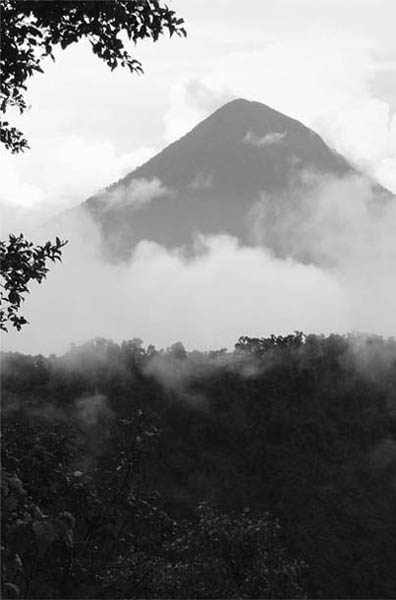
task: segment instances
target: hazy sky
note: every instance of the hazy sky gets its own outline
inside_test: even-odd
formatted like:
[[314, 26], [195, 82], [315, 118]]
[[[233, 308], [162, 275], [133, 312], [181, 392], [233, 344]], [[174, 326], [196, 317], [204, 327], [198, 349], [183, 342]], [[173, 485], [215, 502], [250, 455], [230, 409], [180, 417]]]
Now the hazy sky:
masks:
[[91, 53], [89, 46], [83, 42], [58, 54], [56, 63], [46, 62], [44, 75], [37, 75], [30, 80], [28, 98], [32, 108], [19, 121], [32, 147], [22, 156], [1, 155], [1, 200], [4, 230], [20, 226], [83, 200], [91, 193], [117, 179], [189, 129], [205, 116], [229, 99], [236, 96], [261, 101], [309, 125], [359, 166], [396, 192], [396, 38], [394, 31], [396, 16], [396, 0], [226, 0], [172, 0], [170, 6], [186, 20], [188, 39], [164, 39], [156, 44], [145, 42], [136, 47], [136, 56], [143, 61], [144, 76], [133, 76], [121, 69], [113, 73]]

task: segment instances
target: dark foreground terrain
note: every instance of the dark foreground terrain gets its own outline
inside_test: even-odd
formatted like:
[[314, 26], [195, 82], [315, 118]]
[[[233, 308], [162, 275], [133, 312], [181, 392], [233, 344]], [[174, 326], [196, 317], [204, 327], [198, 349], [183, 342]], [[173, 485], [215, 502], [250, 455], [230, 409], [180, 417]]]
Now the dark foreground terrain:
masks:
[[74, 348], [62, 357], [25, 356], [17, 353], [2, 354], [2, 564], [3, 598], [396, 598], [396, 341], [373, 337], [295, 335], [262, 339], [241, 338], [232, 352], [186, 352], [181, 343], [161, 352], [136, 340], [119, 344], [99, 339]]

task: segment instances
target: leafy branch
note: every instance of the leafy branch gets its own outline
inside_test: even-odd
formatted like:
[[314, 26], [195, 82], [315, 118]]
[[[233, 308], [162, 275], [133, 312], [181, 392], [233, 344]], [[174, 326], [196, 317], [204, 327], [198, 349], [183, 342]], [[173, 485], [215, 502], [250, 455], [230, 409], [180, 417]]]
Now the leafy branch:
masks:
[[1, 302], [0, 317], [0, 330], [8, 331], [7, 324], [11, 323], [18, 331], [28, 322], [25, 317], [19, 314], [22, 302], [25, 300], [24, 295], [29, 293], [28, 285], [31, 280], [41, 283], [45, 278], [48, 271], [48, 261], [61, 261], [61, 249], [68, 243], [56, 237], [55, 243], [47, 242], [43, 245], [35, 246], [21, 234], [17, 236], [10, 234], [8, 242], [0, 241], [0, 298]]

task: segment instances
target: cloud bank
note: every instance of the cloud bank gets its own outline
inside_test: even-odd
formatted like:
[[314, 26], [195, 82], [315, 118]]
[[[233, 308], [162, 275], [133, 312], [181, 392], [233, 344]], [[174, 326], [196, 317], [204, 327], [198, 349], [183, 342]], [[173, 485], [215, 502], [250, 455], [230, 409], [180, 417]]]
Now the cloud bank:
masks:
[[[290, 203], [287, 219], [275, 218], [268, 228], [268, 212], [270, 205], [264, 196], [257, 205], [252, 235], [256, 236], [254, 246], [243, 246], [230, 236], [198, 237], [195, 243], [197, 251], [193, 257], [181, 248], [170, 251], [148, 240], [138, 243], [128, 263], [113, 266], [103, 261], [101, 234], [87, 214], [75, 214], [64, 226], [63, 235], [70, 240], [64, 252], [64, 262], [52, 267], [47, 279], [41, 286], [34, 286], [24, 306], [24, 313], [31, 323], [20, 333], [9, 333], [3, 347], [34, 353], [62, 352], [71, 345], [98, 336], [120, 340], [138, 337], [159, 347], [167, 347], [179, 339], [190, 349], [231, 348], [240, 335], [265, 336], [273, 333], [286, 334], [296, 330], [319, 333], [361, 331], [389, 335], [396, 334], [394, 299], [396, 295], [396, 239], [394, 235], [396, 224], [396, 207], [392, 202], [378, 206], [373, 200], [372, 184], [364, 178], [320, 179], [308, 174], [312, 181], [310, 192], [296, 202], [292, 196], [282, 200]], [[269, 248], [275, 239], [280, 241], [275, 255]], [[42, 232], [43, 239], [50, 236], [52, 232]]]
[[106, 211], [118, 207], [133, 207], [138, 209], [149, 203], [156, 198], [167, 196], [170, 191], [156, 178], [149, 181], [143, 178], [140, 179], [133, 179], [128, 183], [122, 185], [118, 185], [115, 190], [110, 189], [99, 194], [96, 197], [100, 204], [102, 209]]
[[98, 142], [90, 141], [79, 136], [72, 135], [61, 138], [51, 137], [40, 139], [26, 155], [12, 156], [4, 150], [0, 150], [0, 168], [2, 175], [2, 182], [0, 194], [0, 208], [2, 216], [2, 231], [7, 233], [15, 230], [15, 226], [25, 231], [62, 211], [78, 204], [106, 186], [130, 172], [135, 167], [149, 159], [155, 152], [154, 148], [144, 147], [130, 153], [117, 153], [112, 143], [108, 141]]

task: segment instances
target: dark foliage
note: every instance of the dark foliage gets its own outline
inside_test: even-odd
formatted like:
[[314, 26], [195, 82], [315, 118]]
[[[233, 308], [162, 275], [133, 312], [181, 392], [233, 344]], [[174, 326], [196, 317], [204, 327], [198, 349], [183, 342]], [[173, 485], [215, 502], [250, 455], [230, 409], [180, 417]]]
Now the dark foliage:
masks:
[[395, 503], [396, 441], [396, 341], [374, 337], [306, 336], [299, 333], [287, 337], [240, 338], [234, 352], [186, 352], [180, 343], [163, 352], [134, 340], [119, 345], [101, 338], [71, 350], [62, 357], [25, 356], [11, 353], [3, 354], [3, 517], [3, 588], [5, 597], [38, 598], [289, 598], [395, 598], [396, 592], [394, 542], [396, 531]]
[[[22, 113], [28, 108], [24, 95], [28, 78], [38, 72], [42, 72], [42, 60], [48, 56], [54, 59], [53, 49], [58, 46], [64, 49], [85, 37], [90, 43], [93, 52], [113, 70], [118, 66], [126, 67], [132, 72], [142, 73], [142, 65], [136, 58], [132, 57], [124, 42], [122, 34], [126, 35], [131, 42], [135, 43], [142, 39], [149, 38], [155, 41], [167, 31], [171, 35], [186, 35], [182, 19], [177, 17], [174, 12], [157, 0], [91, 0], [85, 1], [1, 0], [1, 112], [10, 107], [15, 107]], [[29, 145], [22, 133], [4, 120], [1, 130], [1, 142], [13, 153], [22, 151]]]
[[45, 278], [48, 271], [48, 261], [61, 261], [61, 248], [65, 246], [66, 242], [56, 238], [55, 243], [47, 242], [43, 245], [35, 245], [24, 238], [23, 234], [17, 236], [10, 234], [8, 242], [0, 241], [0, 298], [1, 302], [0, 315], [0, 330], [7, 331], [7, 325], [10, 324], [19, 330], [28, 322], [19, 312], [25, 294], [29, 293], [28, 284], [32, 281], [42, 282]]

